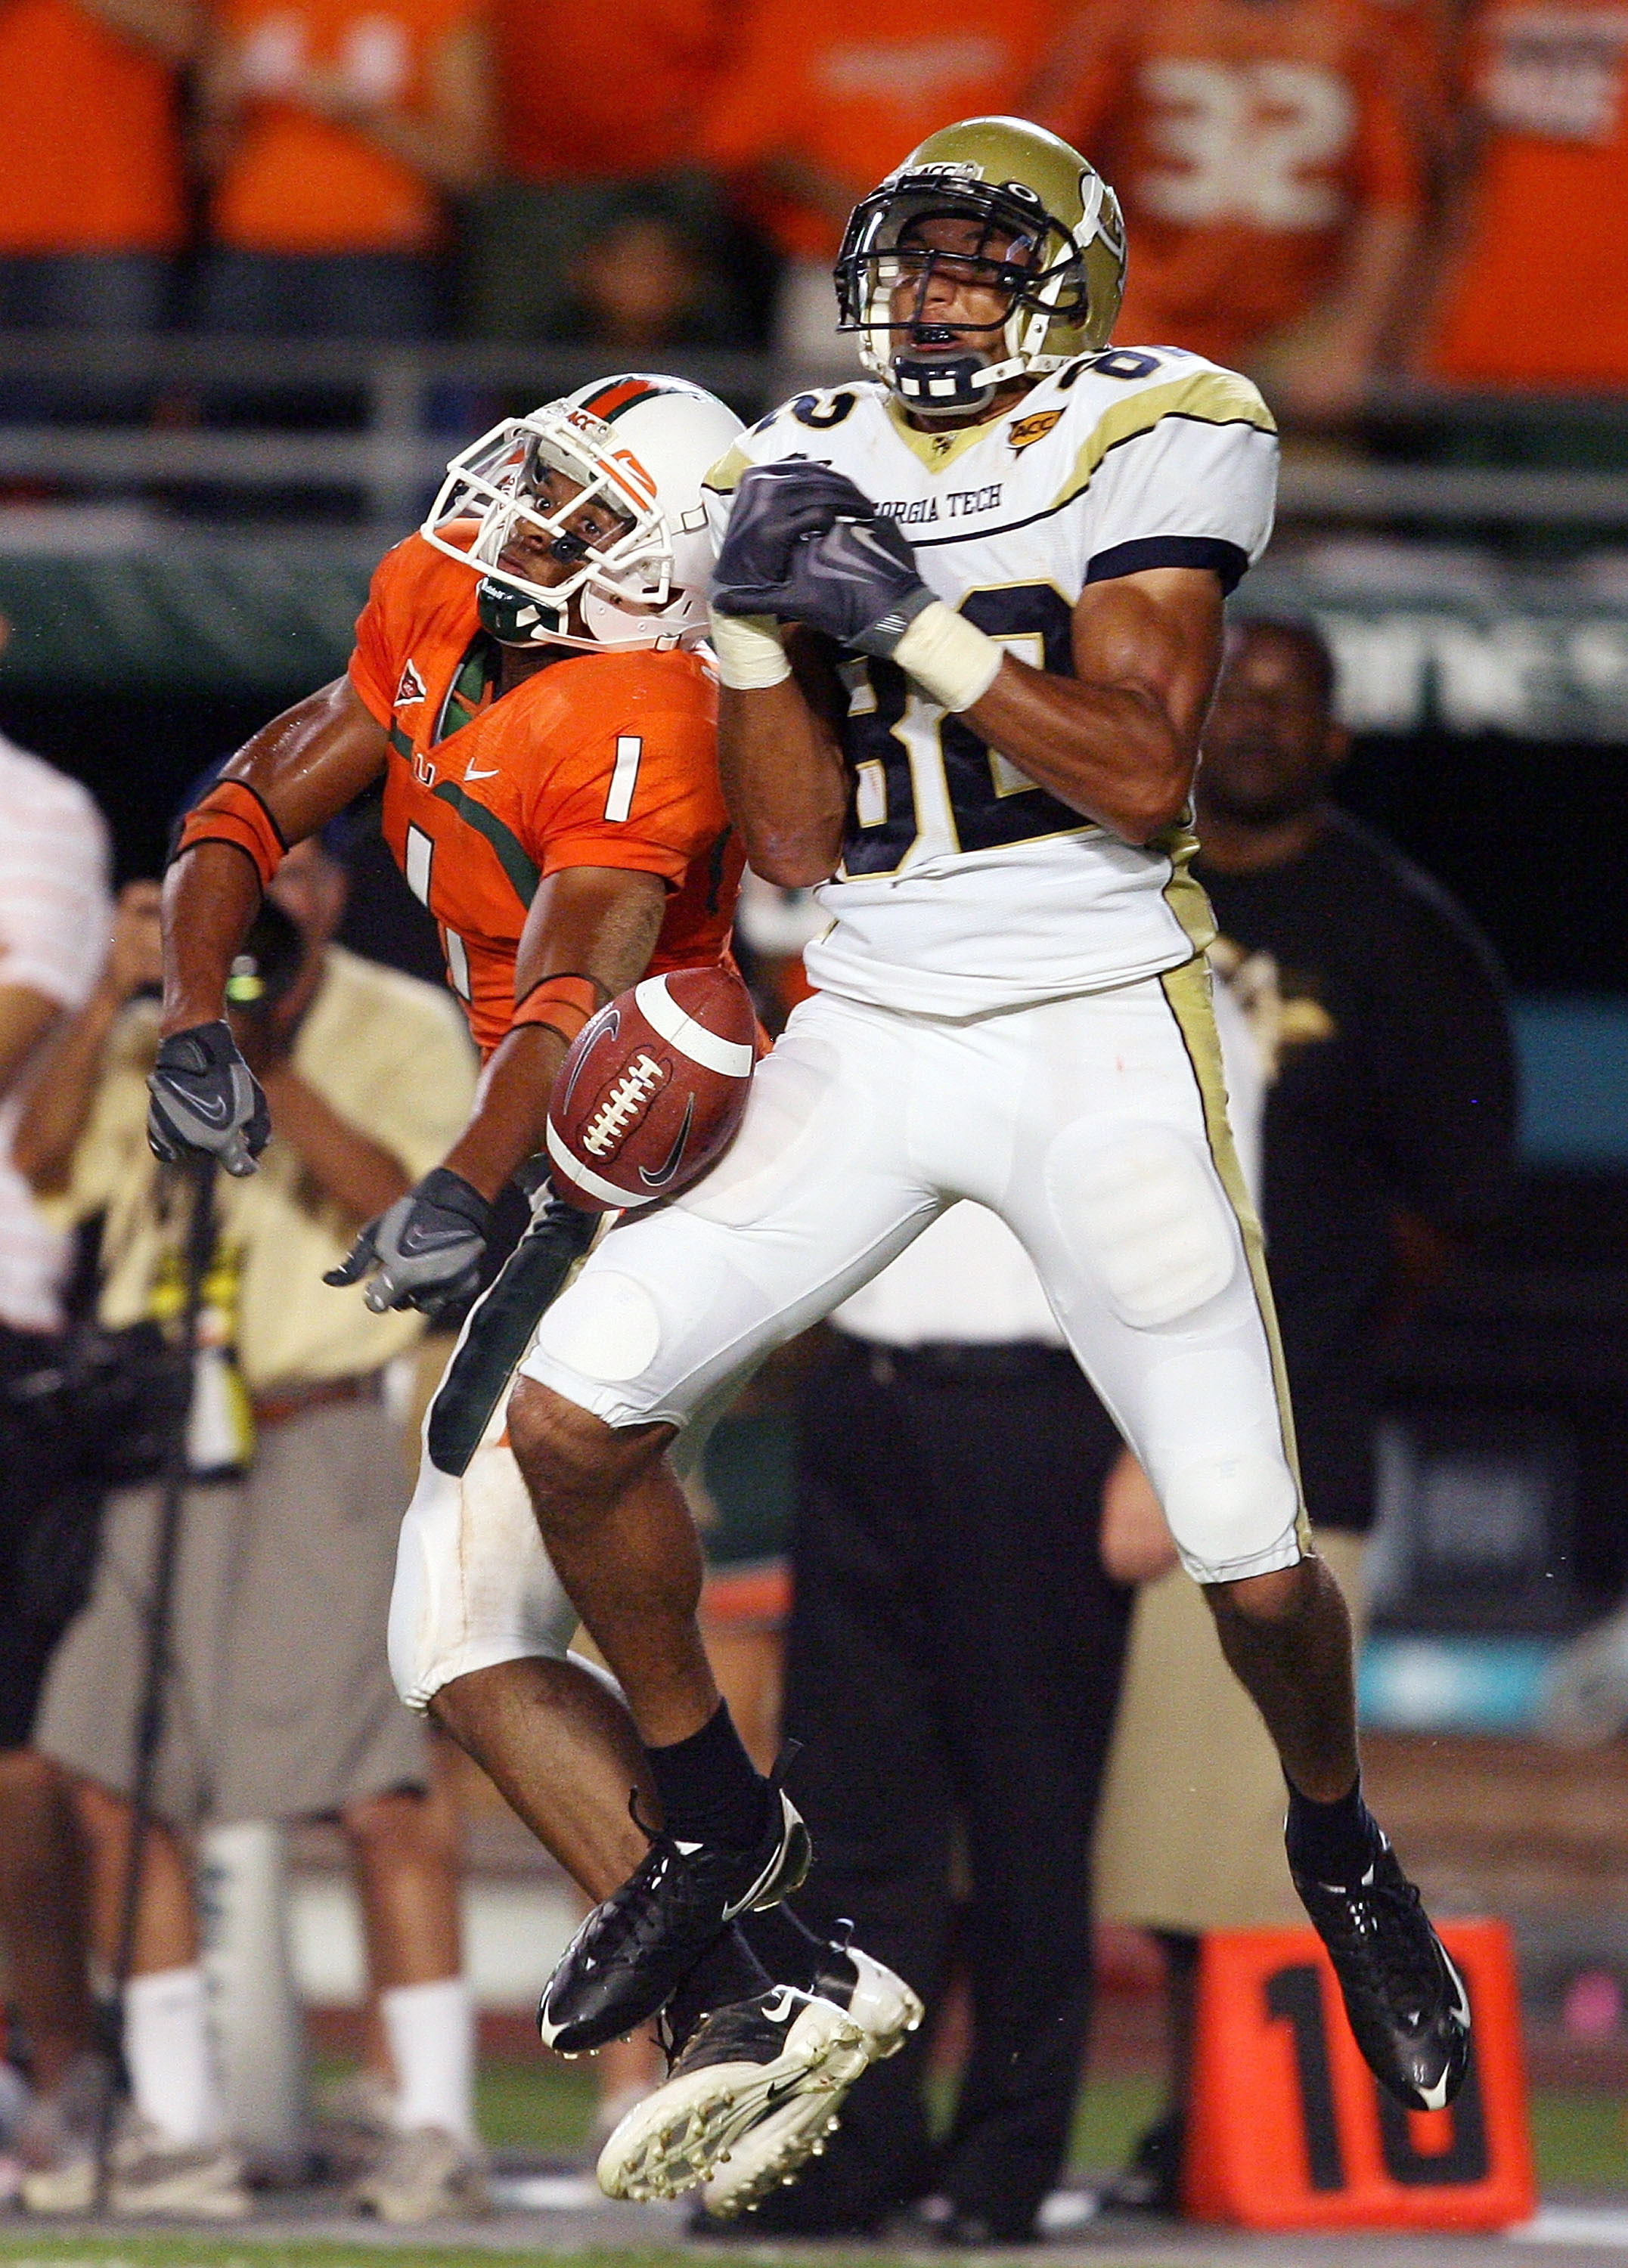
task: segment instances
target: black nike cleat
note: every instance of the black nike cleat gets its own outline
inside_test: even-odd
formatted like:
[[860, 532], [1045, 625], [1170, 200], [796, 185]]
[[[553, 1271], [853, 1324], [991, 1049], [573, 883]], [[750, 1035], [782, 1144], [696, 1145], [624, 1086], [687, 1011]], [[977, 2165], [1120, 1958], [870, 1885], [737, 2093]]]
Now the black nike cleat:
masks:
[[739, 1915], [752, 1908], [770, 1907], [800, 1885], [811, 1862], [812, 1846], [801, 1817], [782, 1791], [774, 1787], [770, 1823], [758, 1844], [744, 1853], [677, 1840], [664, 1833], [652, 1835], [649, 1852], [628, 1881], [586, 1916], [546, 1984], [538, 2010], [542, 2043], [566, 2055], [593, 2050], [625, 2035], [659, 2014], [704, 1949]]
[[1440, 2110], [1454, 2099], [1467, 2071], [1470, 2044], [1470, 2009], [1463, 1983], [1423, 1910], [1418, 1888], [1406, 1878], [1388, 1840], [1359, 1884], [1349, 1888], [1323, 1884], [1291, 1868], [1294, 1887], [1329, 1953], [1339, 1983], [1352, 2034], [1374, 2075], [1396, 2100], [1411, 2110]]
[[610, 2136], [598, 2161], [598, 2179], [607, 2196], [642, 2200], [674, 2196], [707, 2180], [722, 2160], [756, 2127], [801, 2103], [814, 2110], [801, 2152], [785, 2163], [779, 2178], [785, 2178], [818, 2147], [835, 2106], [871, 2059], [860, 2026], [829, 2002], [782, 1984], [756, 1997], [703, 2016], [674, 2060], [667, 2080], [626, 2115]]

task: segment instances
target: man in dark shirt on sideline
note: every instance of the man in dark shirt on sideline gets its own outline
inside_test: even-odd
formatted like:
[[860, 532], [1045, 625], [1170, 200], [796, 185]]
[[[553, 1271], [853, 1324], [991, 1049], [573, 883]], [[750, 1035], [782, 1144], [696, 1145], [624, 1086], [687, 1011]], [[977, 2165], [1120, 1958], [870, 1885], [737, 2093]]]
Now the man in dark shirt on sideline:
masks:
[[[1255, 620], [1238, 628], [1205, 734], [1197, 793], [1201, 875], [1220, 931], [1212, 954], [1249, 1014], [1268, 1086], [1263, 1138], [1263, 1223], [1293, 1404], [1307, 1505], [1317, 1542], [1359, 1616], [1361, 1537], [1371, 1524], [1382, 1338], [1402, 1296], [1443, 1265], [1454, 1243], [1493, 1215], [1508, 1190], [1514, 1160], [1515, 1075], [1502, 981], [1488, 946], [1448, 895], [1383, 840], [1327, 799], [1349, 740], [1333, 716], [1333, 664], [1322, 634], [1310, 621]], [[1099, 1829], [1097, 1892], [1101, 1916], [1159, 1931], [1169, 1958], [1173, 2063], [1171, 2106], [1109, 2197], [1116, 2203], [1171, 2206], [1178, 2192], [1185, 2052], [1198, 1936], [1208, 1929], [1300, 1923], [1282, 1853], [1283, 1782], [1268, 1740], [1241, 1693], [1235, 1704], [1196, 1588], [1179, 1572], [1158, 1505], [1128, 1453], [1106, 1490], [1102, 1552], [1110, 1573], [1142, 1583]]]

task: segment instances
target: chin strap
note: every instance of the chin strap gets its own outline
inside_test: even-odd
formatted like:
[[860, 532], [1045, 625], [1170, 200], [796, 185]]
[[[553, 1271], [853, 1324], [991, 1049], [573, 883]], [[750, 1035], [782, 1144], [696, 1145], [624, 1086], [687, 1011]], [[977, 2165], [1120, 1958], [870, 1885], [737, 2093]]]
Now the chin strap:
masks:
[[914, 357], [901, 354], [894, 356], [891, 365], [891, 383], [900, 396], [913, 406], [949, 410], [978, 405], [993, 378], [989, 367], [977, 356], [962, 356], [953, 359]]

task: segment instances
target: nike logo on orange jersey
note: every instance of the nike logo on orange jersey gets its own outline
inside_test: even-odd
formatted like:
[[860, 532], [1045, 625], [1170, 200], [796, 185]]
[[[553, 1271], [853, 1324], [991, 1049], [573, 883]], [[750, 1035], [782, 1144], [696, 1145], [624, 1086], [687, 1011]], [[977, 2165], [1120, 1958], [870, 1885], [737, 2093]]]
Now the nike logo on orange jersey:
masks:
[[472, 758], [463, 777], [465, 784], [498, 776], [498, 768], [483, 769], [477, 767]]

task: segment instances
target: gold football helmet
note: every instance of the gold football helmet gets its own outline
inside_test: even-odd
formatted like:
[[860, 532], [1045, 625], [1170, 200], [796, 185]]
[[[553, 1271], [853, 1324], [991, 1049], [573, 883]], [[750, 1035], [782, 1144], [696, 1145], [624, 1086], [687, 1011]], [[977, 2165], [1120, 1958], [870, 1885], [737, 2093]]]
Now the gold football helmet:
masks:
[[[851, 215], [835, 272], [842, 330], [857, 332], [862, 362], [914, 410], [952, 415], [980, 402], [989, 389], [1017, 375], [1040, 375], [1109, 342], [1123, 292], [1126, 260], [1123, 225], [1115, 193], [1085, 158], [1054, 134], [1019, 118], [987, 117], [964, 121], [929, 136]], [[985, 351], [954, 358], [910, 354], [910, 322], [895, 323], [890, 309], [893, 291], [913, 271], [906, 245], [912, 225], [941, 216], [974, 220], [982, 231], [971, 257], [1010, 298]]]

